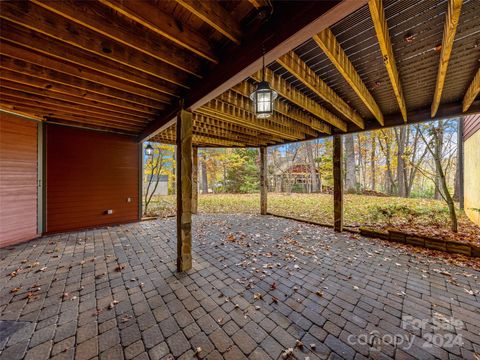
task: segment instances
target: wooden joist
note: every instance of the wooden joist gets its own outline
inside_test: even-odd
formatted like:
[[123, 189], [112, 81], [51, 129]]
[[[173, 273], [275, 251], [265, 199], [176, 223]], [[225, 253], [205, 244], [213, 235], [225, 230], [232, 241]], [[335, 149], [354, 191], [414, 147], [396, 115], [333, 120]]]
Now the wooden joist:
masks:
[[194, 112], [193, 114], [194, 124], [205, 124], [209, 126], [215, 127], [239, 133], [242, 133], [249, 136], [257, 136], [260, 132], [252, 129], [240, 126], [236, 124], [223, 121], [219, 119], [214, 118], [202, 115]]
[[[273, 89], [278, 92], [279, 95], [309, 112], [315, 116], [334, 126], [344, 132], [347, 131], [347, 124], [342, 120], [327, 110], [319, 104], [296, 89], [289, 84], [282, 78], [266, 67], [265, 72], [265, 78], [270, 84]], [[261, 73], [259, 72], [251, 76], [256, 82], [261, 81]]]
[[2, 81], [0, 84], [1, 95], [3, 100], [11, 99], [15, 99], [19, 102], [23, 102], [34, 101], [39, 104], [44, 104], [45, 107], [59, 108], [74, 112], [80, 115], [84, 115], [87, 117], [91, 115], [96, 115], [100, 117], [104, 117], [106, 119], [117, 119], [121, 121], [135, 122], [143, 124], [149, 119], [153, 117], [153, 114], [149, 117], [124, 114], [110, 111], [106, 109], [96, 108], [79, 104], [75, 102], [55, 99], [51, 98], [46, 98], [40, 95], [5, 88]]
[[445, 23], [441, 48], [435, 91], [431, 108], [431, 118], [435, 117], [440, 104], [449, 62], [455, 38], [456, 31], [460, 16], [463, 0], [449, 0]]
[[137, 129], [133, 129], [124, 128], [114, 125], [112, 126], [108, 124], [106, 126], [104, 123], [100, 122], [93, 121], [92, 119], [88, 119], [88, 121], [84, 121], [81, 119], [76, 119], [72, 117], [61, 115], [61, 118], [50, 117], [46, 117], [45, 120], [46, 123], [53, 124], [65, 125], [71, 127], [87, 129], [98, 131], [103, 131], [111, 133], [114, 133], [131, 136], [135, 138], [138, 131]]
[[212, 125], [210, 120], [216, 120], [205, 116], [194, 113], [194, 130], [201, 130], [207, 134], [214, 134], [228, 138], [229, 137], [233, 140], [237, 140], [242, 141], [246, 143], [254, 143], [257, 141], [261, 143], [269, 144], [273, 144], [282, 139], [272, 137], [272, 136], [254, 131], [254, 134], [248, 134], [249, 130], [252, 131], [252, 130], [240, 127], [234, 128], [230, 128], [224, 125], [233, 125], [231, 124], [225, 124], [225, 123], [220, 126]]
[[125, 124], [124, 122], [110, 121], [100, 117], [92, 116], [87, 117], [80, 115], [74, 114], [70, 112], [56, 109], [46, 106], [39, 105], [31, 102], [18, 102], [6, 101], [2, 98], [0, 101], [0, 108], [14, 111], [18, 111], [30, 114], [47, 119], [50, 118], [62, 119], [62, 121], [71, 123], [74, 125], [84, 124], [86, 126], [99, 126], [113, 130], [115, 129], [127, 132], [131, 134], [137, 133], [142, 127], [142, 125], [136, 124]]
[[107, 78], [96, 72], [88, 69], [82, 69], [72, 64], [58, 60], [35, 55], [27, 50], [15, 52], [15, 56], [12, 56], [13, 52], [7, 51], [8, 44], [2, 44], [0, 52], [3, 56], [0, 60], [1, 67], [24, 73], [27, 72], [42, 77], [48, 74], [55, 75], [52, 79], [62, 79], [66, 77], [74, 77], [83, 81], [95, 82], [95, 83], [108, 86], [122, 91], [144, 97], [153, 100], [169, 104], [172, 100], [172, 96], [147, 88], [140, 86], [115, 78]]
[[[83, 3], [84, 9], [73, 14], [75, 20], [52, 14], [50, 11], [30, 2], [0, 2], [0, 18], [12, 22], [95, 54], [101, 58], [109, 58], [122, 64], [150, 74], [179, 85], [185, 85], [185, 72], [199, 75], [200, 67], [189, 53], [187, 57], [181, 50], [173, 46], [169, 46], [163, 41], [152, 42], [141, 32], [130, 33], [128, 40], [122, 38], [130, 25], [121, 26], [117, 17], [113, 21], [107, 17], [98, 17], [92, 13], [87, 14], [83, 11], [96, 4], [92, 2]], [[64, 3], [55, 1], [50, 4], [59, 4]]]
[[154, 116], [154, 111], [146, 112], [139, 111], [133, 107], [125, 108], [120, 107], [107, 103], [90, 100], [72, 93], [68, 93], [56, 92], [44, 87], [37, 87], [8, 80], [2, 78], [0, 85], [1, 88], [21, 92], [26, 95], [32, 94], [40, 96], [46, 99], [49, 99], [65, 101], [81, 105], [94, 109], [106, 110], [112, 112], [124, 115], [129, 115], [141, 118], [145, 118]]
[[[295, 130], [295, 129], [299, 130], [303, 133], [312, 136], [316, 136], [317, 132], [311, 127], [300, 122], [296, 122], [296, 121], [276, 111], [268, 120], [274, 123], [279, 124], [291, 129]], [[217, 98], [233, 105], [236, 107], [246, 111], [250, 113], [254, 116], [252, 100], [241, 95], [233, 91], [228, 91]]]
[[[301, 110], [297, 107], [288, 105], [284, 102], [279, 99], [277, 99], [274, 104], [274, 113], [278, 113], [288, 117], [291, 119], [308, 126], [317, 131], [322, 133], [331, 134], [331, 127], [318, 119], [312, 116], [308, 113]], [[231, 88], [231, 90], [249, 99], [250, 94], [253, 92], [255, 87], [247, 81], [244, 81]]]
[[465, 112], [469, 109], [471, 105], [480, 92], [480, 67], [477, 71], [475, 76], [468, 88], [463, 99], [463, 104], [462, 111]]
[[223, 8], [220, 2], [214, 1], [190, 0], [176, 0], [179, 4], [191, 12], [222, 34], [237, 44], [240, 44], [241, 34], [240, 26], [233, 16]]
[[[96, 55], [53, 39], [50, 39], [46, 36], [5, 21], [0, 24], [0, 38], [2, 41], [2, 52], [13, 57], [22, 58], [23, 60], [38, 63], [61, 64], [73, 64], [77, 70], [76, 74], [82, 70], [90, 74], [94, 71], [96, 75], [104, 75], [104, 81], [108, 83], [110, 77], [157, 91], [173, 97], [177, 96], [181, 88], [177, 85], [133, 68], [119, 63], [106, 58], [99, 59]], [[8, 34], [8, 38], [2, 34]]]
[[250, 128], [265, 132], [288, 139], [293, 140], [297, 139], [298, 140], [306, 138], [301, 132], [271, 122], [267, 119], [259, 119], [247, 111], [236, 107], [228, 103], [215, 99], [195, 111], [205, 115], [209, 115]]
[[[70, 96], [73, 96], [104, 105], [119, 107], [123, 111], [129, 111], [129, 110], [146, 114], [150, 114], [160, 110], [165, 109], [165, 105], [161, 103], [142, 98], [134, 95], [124, 94], [128, 99], [112, 96], [115, 94], [109, 94], [108, 89], [100, 86], [95, 89], [90, 89], [64, 84], [60, 82], [34, 76], [31, 74], [25, 74], [0, 67], [0, 79], [21, 85], [29, 86], [44, 90], [52, 93]], [[98, 90], [96, 92], [91, 90]]]
[[394, 91], [400, 111], [403, 117], [405, 122], [407, 122], [407, 110], [404, 97], [399, 75], [396, 65], [392, 45], [390, 38], [388, 27], [382, 2], [382, 0], [369, 0], [369, 6], [370, 12], [377, 36], [378, 41], [384, 63], [388, 73], [392, 87]]
[[11, 71], [38, 78], [47, 80], [52, 83], [58, 83], [75, 87], [97, 93], [105, 94], [112, 97], [133, 102], [144, 105], [151, 106], [158, 106], [165, 102], [165, 97], [161, 94], [153, 94], [149, 91], [144, 91], [140, 88], [131, 88], [132, 92], [128, 92], [124, 86], [118, 87], [105, 86], [99, 82], [87, 80], [61, 72], [42, 67], [22, 61], [2, 56], [0, 59], [0, 67]]
[[59, 105], [54, 105], [34, 100], [28, 100], [16, 98], [10, 95], [4, 94], [1, 99], [3, 105], [11, 105], [24, 108], [28, 107], [36, 111], [46, 117], [51, 116], [55, 116], [60, 118], [64, 115], [65, 116], [79, 118], [79, 119], [84, 118], [86, 122], [95, 120], [99, 123], [106, 125], [111, 125], [122, 126], [125, 128], [130, 128], [139, 130], [147, 123], [145, 122], [126, 120], [94, 113], [88, 113], [84, 111], [79, 112], [68, 107]]
[[200, 56], [214, 63], [218, 62], [211, 45], [208, 41], [194, 30], [189, 28], [188, 24], [183, 24], [179, 26], [175, 18], [166, 14], [160, 10], [158, 6], [152, 4], [146, 1], [140, 2], [136, 2], [120, 0], [98, 0], [103, 4], [111, 8], [126, 17], [142, 25], [152, 31], [170, 40], [176, 44], [187, 49]]
[[[192, 138], [193, 143], [199, 147], [244, 147], [247, 146], [243, 143], [221, 139], [214, 138], [206, 136], [198, 135], [194, 134]], [[171, 144], [175, 144], [175, 132], [166, 134], [162, 132], [154, 136], [150, 141], [160, 142], [165, 143]]]
[[323, 51], [359, 97], [381, 125], [384, 125], [383, 115], [376, 102], [352, 64], [341, 46], [330, 29], [326, 29], [313, 37], [315, 41]]
[[364, 122], [361, 116], [353, 109], [338, 95], [297, 55], [292, 51], [277, 59], [277, 62], [317, 95], [321, 98], [329, 103], [338, 111], [355, 124], [362, 129], [365, 127]]

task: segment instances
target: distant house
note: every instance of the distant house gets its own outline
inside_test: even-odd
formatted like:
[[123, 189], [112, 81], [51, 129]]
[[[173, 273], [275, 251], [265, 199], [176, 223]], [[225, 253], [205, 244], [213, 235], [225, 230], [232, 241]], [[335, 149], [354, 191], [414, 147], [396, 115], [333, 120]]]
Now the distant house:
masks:
[[[168, 195], [168, 175], [152, 175], [150, 174], [145, 177], [145, 180], [143, 186], [143, 192], [146, 193], [150, 179], [151, 179], [150, 187], [148, 191], [150, 195], [154, 190], [154, 195]], [[158, 184], [155, 190], [155, 187], [157, 180], [158, 178]]]
[[[273, 182], [273, 189], [278, 192], [308, 192], [308, 193], [312, 192], [312, 183], [311, 168], [309, 164], [297, 164], [289, 166], [286, 162], [279, 170], [275, 172]], [[317, 180], [319, 183], [321, 189], [321, 179], [318, 175], [318, 169], [314, 170], [317, 175]]]
[[464, 144], [464, 206], [466, 214], [472, 221], [478, 225], [480, 225], [480, 114], [473, 115], [467, 116], [464, 119], [464, 130], [463, 134]]

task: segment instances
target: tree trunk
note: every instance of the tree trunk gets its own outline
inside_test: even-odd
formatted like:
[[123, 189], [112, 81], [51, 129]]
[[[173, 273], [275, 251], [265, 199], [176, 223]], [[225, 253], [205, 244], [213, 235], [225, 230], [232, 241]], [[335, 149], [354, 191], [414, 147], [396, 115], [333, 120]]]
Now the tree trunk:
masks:
[[356, 192], [356, 167], [355, 160], [354, 143], [354, 139], [352, 134], [348, 134], [344, 136], [345, 156], [345, 161], [346, 165], [345, 170], [345, 191], [348, 193], [352, 193]]
[[[435, 156], [435, 158], [441, 159], [442, 158], [443, 148], [443, 136], [444, 138], [443, 129], [443, 120], [438, 121], [438, 128], [434, 129], [436, 136]], [[441, 181], [441, 175], [438, 167], [436, 165], [435, 185], [436, 183], [434, 197], [437, 201], [441, 199], [440, 189], [442, 188]], [[441, 171], [441, 166], [440, 169]]]
[[208, 175], [207, 177], [206, 155], [204, 151], [202, 155], [201, 166], [201, 176], [202, 188], [202, 192], [203, 194], [207, 194], [208, 192]]
[[304, 145], [306, 145], [306, 151], [308, 159], [310, 165], [309, 167], [310, 171], [311, 185], [311, 192], [318, 192], [318, 182], [315, 159], [313, 155], [313, 150], [312, 148], [313, 146], [311, 142], [308, 142]]
[[397, 143], [397, 176], [398, 196], [402, 197], [406, 197], [406, 190], [405, 167], [405, 162], [404, 155], [405, 151], [406, 129], [404, 125], [399, 128], [395, 128], [395, 132]]
[[443, 170], [441, 160], [442, 160], [441, 156], [442, 152], [441, 150], [443, 146], [443, 121], [440, 121], [438, 128], [433, 130], [435, 135], [435, 154], [434, 159], [436, 167], [436, 171], [440, 188], [436, 188], [440, 194], [440, 190], [441, 191], [449, 209], [451, 224], [451, 230], [454, 232], [458, 232], [458, 226], [456, 213], [453, 199], [448, 188], [444, 171]]
[[376, 152], [376, 136], [374, 132], [371, 132], [371, 156], [370, 160], [371, 172], [371, 188], [374, 192], [376, 189], [376, 166], [375, 162]]
[[357, 134], [358, 150], [358, 173], [359, 173], [357, 178], [358, 180], [361, 185], [361, 189], [364, 189], [366, 184], [365, 183], [365, 176], [364, 161], [362, 151], [362, 145], [361, 141], [360, 136], [361, 135]]

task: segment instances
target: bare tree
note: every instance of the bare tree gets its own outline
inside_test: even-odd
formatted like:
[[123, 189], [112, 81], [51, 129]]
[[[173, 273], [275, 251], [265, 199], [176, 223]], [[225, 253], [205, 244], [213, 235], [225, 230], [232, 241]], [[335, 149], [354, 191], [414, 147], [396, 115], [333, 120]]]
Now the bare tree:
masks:
[[[437, 129], [435, 132], [437, 134], [436, 137], [437, 145], [434, 149], [436, 153], [435, 154], [434, 158], [436, 157], [441, 159], [443, 146], [444, 129], [443, 128], [443, 121], [439, 121]], [[438, 200], [442, 198], [441, 190], [441, 175], [439, 172], [438, 166], [436, 169], [435, 182], [435, 190], [434, 197], [437, 201]]]
[[[147, 174], [148, 182], [144, 197], [144, 215], [147, 214], [148, 208], [152, 198], [156, 191], [160, 180], [160, 174], [163, 168], [164, 162], [164, 151], [158, 146], [154, 145], [153, 147], [154, 149], [150, 159], [147, 159], [147, 170], [150, 169], [150, 174]], [[154, 183], [152, 192], [150, 190], [153, 182]]]
[[318, 192], [319, 190], [317, 172], [315, 159], [313, 153], [313, 142], [309, 141], [305, 143], [306, 152], [308, 160], [310, 166], [309, 166], [311, 181], [311, 191], [314, 192]]
[[371, 175], [371, 190], [374, 191], [376, 190], [376, 134], [373, 130], [370, 134], [371, 138], [371, 155], [370, 159]]
[[436, 172], [434, 182], [436, 189], [440, 195], [446, 202], [449, 210], [451, 223], [451, 230], [454, 232], [458, 232], [458, 222], [453, 199], [448, 188], [444, 169], [442, 163], [443, 133], [443, 125], [444, 120], [439, 120], [438, 126], [434, 126], [430, 127], [431, 139], [428, 141], [419, 126], [418, 130], [422, 139], [433, 158], [435, 165]]
[[208, 191], [208, 184], [207, 165], [207, 156], [205, 150], [203, 150], [200, 162], [201, 169], [202, 189], [202, 193], [207, 195]]
[[406, 197], [406, 175], [404, 154], [405, 150], [406, 134], [406, 126], [402, 126], [394, 129], [397, 145], [397, 182], [398, 196], [402, 197]]
[[352, 134], [344, 135], [345, 157], [345, 190], [347, 192], [353, 193], [356, 192], [356, 169], [355, 158], [354, 139]]
[[391, 158], [391, 140], [387, 131], [391, 131], [389, 130], [386, 131], [382, 129], [381, 132], [382, 136], [379, 135], [378, 142], [383, 153], [384, 153], [386, 165], [386, 189], [387, 193], [391, 194], [396, 193], [396, 184], [394, 180], [392, 169]]

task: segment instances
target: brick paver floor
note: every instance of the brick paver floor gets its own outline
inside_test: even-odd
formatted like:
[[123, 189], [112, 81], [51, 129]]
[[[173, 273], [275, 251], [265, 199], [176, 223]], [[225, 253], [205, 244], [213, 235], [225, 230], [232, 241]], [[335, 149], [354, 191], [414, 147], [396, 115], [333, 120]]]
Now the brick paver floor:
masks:
[[197, 215], [194, 219], [193, 269], [184, 275], [175, 273], [175, 219], [152, 221], [51, 236], [1, 250], [0, 265], [0, 359], [198, 359], [267, 359], [271, 358], [330, 359], [394, 358], [399, 359], [475, 359], [475, 353], [480, 353], [480, 313], [479, 274], [473, 270], [447, 265], [440, 260], [390, 247], [388, 243], [345, 234], [335, 234], [332, 230], [268, 216], [230, 215]]

